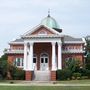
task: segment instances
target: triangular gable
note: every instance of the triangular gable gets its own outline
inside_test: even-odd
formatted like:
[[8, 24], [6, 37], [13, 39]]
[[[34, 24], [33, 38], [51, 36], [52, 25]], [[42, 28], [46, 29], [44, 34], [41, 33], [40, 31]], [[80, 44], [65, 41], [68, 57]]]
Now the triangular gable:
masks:
[[36, 35], [49, 34], [55, 34], [53, 32], [48, 29], [44, 27], [41, 27], [32, 33], [30, 34], [32, 35]]
[[23, 36], [28, 36], [37, 34], [36, 35], [38, 34], [39, 36], [39, 32], [41, 34], [45, 33], [49, 34], [53, 34], [57, 35], [55, 34], [60, 35], [60, 33], [55, 30], [44, 25], [39, 25], [35, 27], [24, 34]]

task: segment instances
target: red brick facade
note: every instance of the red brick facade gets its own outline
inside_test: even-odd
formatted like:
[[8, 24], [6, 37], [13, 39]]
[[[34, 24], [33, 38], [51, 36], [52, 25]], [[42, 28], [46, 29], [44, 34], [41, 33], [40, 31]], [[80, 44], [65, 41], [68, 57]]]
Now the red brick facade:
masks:
[[[51, 72], [51, 79], [52, 81], [56, 80], [56, 71], [51, 71], [52, 65], [52, 47], [51, 43], [35, 43], [33, 47], [34, 49], [34, 54], [36, 54], [37, 58], [37, 70], [40, 70], [40, 55], [43, 53], [47, 53], [49, 56], [49, 69]], [[66, 58], [70, 58], [71, 57], [81, 61], [82, 64], [84, 61], [83, 53], [73, 53], [69, 54], [71, 53], [64, 54], [66, 53], [62, 53], [62, 65], [63, 69], [65, 65], [64, 66], [65, 60]], [[8, 63], [13, 64], [13, 63], [15, 59], [21, 57], [19, 58], [24, 58], [24, 55], [22, 54], [8, 54]], [[32, 71], [26, 71], [25, 79], [28, 80], [32, 80]], [[13, 46], [10, 46], [15, 48], [19, 47], [20, 49], [20, 45], [18, 46], [19, 45], [15, 46], [17, 45]], [[79, 45], [73, 45], [73, 47], [77, 47], [78, 49]], [[57, 44], [56, 47], [56, 55], [58, 55], [57, 52]], [[23, 47], [21, 44], [21, 49]], [[63, 46], [62, 46], [63, 48], [65, 47]], [[70, 45], [69, 46], [70, 48]], [[58, 60], [57, 61], [58, 63]]]
[[[54, 81], [56, 80], [56, 71], [52, 71], [52, 46], [51, 42], [46, 43], [45, 41], [45, 43], [39, 42], [41, 43], [37, 42], [39, 43], [34, 43], [33, 48], [33, 53], [36, 55], [37, 59], [37, 70], [40, 70], [40, 55], [43, 53], [47, 53], [48, 55], [49, 62], [48, 63], [49, 70], [51, 73], [51, 80]], [[66, 59], [69, 58], [74, 58], [81, 61], [81, 63], [84, 63], [84, 57], [83, 52], [80, 53], [72, 51], [74, 52], [70, 53], [63, 53], [63, 51], [75, 50], [79, 51], [80, 48], [81, 50], [81, 46], [83, 49], [84, 45], [85, 44], [79, 43], [69, 43], [71, 44], [64, 43], [62, 42], [62, 48], [61, 46], [62, 50], [61, 49], [62, 57], [62, 66], [64, 69], [65, 64], [64, 64]], [[30, 34], [30, 35], [34, 36], [32, 35], [36, 35], [46, 33], [47, 35], [51, 35], [53, 34], [54, 36], [54, 33], [57, 37], [57, 33], [59, 33], [58, 31], [56, 34], [44, 27], [45, 28], [41, 27], [40, 28]], [[24, 58], [24, 51], [23, 53], [19, 54], [21, 53], [7, 53], [8, 55], [8, 63], [13, 64], [14, 60], [17, 58]], [[10, 44], [10, 51], [13, 50], [24, 50], [24, 44], [19, 44], [13, 43], [15, 44]], [[28, 80], [32, 80], [33, 74], [33, 72], [31, 71], [26, 71], [25, 75], [25, 79]], [[56, 42], [55, 51], [56, 49], [56, 59], [57, 57], [56, 61], [58, 66], [58, 47], [57, 43], [59, 42]], [[64, 38], [60, 37], [61, 41], [62, 41], [64, 40], [62, 39]], [[36, 36], [35, 39], [37, 39]]]
[[[37, 70], [40, 70], [40, 56], [42, 53], [47, 53], [49, 55], [49, 70], [51, 70], [51, 67], [52, 67], [52, 46], [51, 43], [35, 43], [33, 48], [34, 48], [34, 54], [36, 54], [37, 57]], [[63, 62], [63, 66], [64, 66], [64, 63], [66, 58], [69, 58], [71, 57], [81, 61], [82, 63], [85, 62], [83, 61], [84, 60], [83, 53], [62, 53], [62, 62]], [[8, 63], [13, 63], [13, 61], [17, 58], [21, 57], [20, 58], [24, 58], [24, 54], [8, 54]], [[73, 45], [73, 47], [75, 47], [77, 48], [80, 47], [81, 45], [76, 44], [76, 45]], [[11, 45], [11, 47], [18, 48], [19, 47], [20, 48], [20, 45], [19, 46], [18, 45], [15, 45], [13, 46]], [[58, 52], [57, 52], [58, 50], [57, 50], [57, 45], [56, 45], [56, 55], [58, 55]], [[21, 45], [21, 48], [23, 48], [23, 46]], [[64, 48], [64, 45], [61, 47]], [[70, 47], [70, 44], [69, 47]], [[58, 63], [58, 60], [57, 60]], [[77, 47], [77, 46], [79, 46]], [[57, 57], [59, 57], [57, 56]], [[66, 45], [65, 45], [66, 46]], [[72, 47], [72, 46], [71, 46]]]
[[56, 81], [56, 71], [51, 71], [51, 81]]
[[13, 63], [16, 58], [24, 58], [24, 55], [22, 54], [8, 54], [8, 62], [9, 64], [13, 64]]
[[26, 71], [25, 74], [25, 80], [30, 80], [31, 81], [33, 76], [31, 75], [33, 75], [33, 71]]

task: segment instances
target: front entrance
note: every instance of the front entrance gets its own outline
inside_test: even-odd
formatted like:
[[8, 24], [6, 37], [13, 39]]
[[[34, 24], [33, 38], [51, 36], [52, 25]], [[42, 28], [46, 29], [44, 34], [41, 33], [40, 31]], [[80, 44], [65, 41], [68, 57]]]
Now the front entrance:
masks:
[[48, 63], [49, 61], [48, 55], [46, 53], [42, 53], [44, 54], [41, 54], [40, 59], [40, 70], [44, 71], [49, 69]]

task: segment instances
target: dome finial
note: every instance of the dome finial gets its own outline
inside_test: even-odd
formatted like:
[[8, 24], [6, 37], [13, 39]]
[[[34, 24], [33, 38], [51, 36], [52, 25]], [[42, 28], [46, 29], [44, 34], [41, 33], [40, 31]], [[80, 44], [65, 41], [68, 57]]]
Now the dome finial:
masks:
[[50, 9], [48, 9], [48, 17], [50, 17]]

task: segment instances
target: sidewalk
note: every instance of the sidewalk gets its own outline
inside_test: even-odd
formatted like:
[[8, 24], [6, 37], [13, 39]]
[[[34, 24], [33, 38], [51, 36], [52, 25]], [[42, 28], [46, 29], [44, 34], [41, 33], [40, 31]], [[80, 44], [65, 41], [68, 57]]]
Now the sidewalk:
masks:
[[21, 81], [23, 82], [13, 83], [14, 82], [10, 83], [0, 83], [0, 86], [90, 86], [90, 84], [78, 84], [80, 83], [74, 84], [62, 84], [54, 82], [42, 82], [38, 81], [40, 82], [36, 81], [32, 82], [33, 81]]

